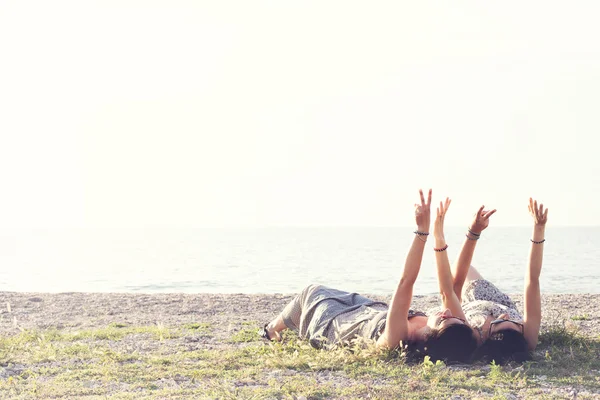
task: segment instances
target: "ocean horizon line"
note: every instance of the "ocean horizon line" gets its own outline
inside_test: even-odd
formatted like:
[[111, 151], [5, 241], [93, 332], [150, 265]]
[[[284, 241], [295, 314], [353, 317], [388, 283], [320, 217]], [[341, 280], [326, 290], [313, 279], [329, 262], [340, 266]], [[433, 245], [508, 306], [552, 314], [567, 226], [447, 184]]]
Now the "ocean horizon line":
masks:
[[[414, 229], [414, 225], [242, 225], [220, 226], [194, 226], [172, 225], [150, 225], [146, 226], [68, 226], [54, 227], [50, 226], [42, 227], [0, 227], [0, 231], [21, 230], [33, 231], [38, 230], [103, 230], [107, 229], [128, 230], [153, 229], [181, 229], [183, 230], [192, 229], [204, 230], [249, 229], [331, 229], [350, 228], [354, 229], [391, 228], [405, 228]], [[596, 225], [589, 224], [581, 224], [579, 225], [550, 225], [549, 228], [600, 228], [600, 224]], [[491, 229], [500, 228], [531, 228], [531, 224], [513, 225], [503, 225], [495, 224]], [[466, 228], [466, 225], [447, 225], [446, 228]]]

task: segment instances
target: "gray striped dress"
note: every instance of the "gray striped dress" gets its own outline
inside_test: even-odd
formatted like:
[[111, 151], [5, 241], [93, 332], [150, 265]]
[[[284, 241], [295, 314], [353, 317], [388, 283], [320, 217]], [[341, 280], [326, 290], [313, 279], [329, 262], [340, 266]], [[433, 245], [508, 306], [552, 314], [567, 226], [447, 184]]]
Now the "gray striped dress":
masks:
[[[301, 338], [307, 338], [312, 346], [316, 348], [331, 347], [348, 344], [359, 338], [376, 341], [385, 327], [388, 308], [386, 303], [372, 300], [355, 293], [351, 293], [319, 285], [309, 285], [285, 307], [281, 315], [286, 326], [299, 334]], [[426, 316], [425, 314], [409, 310], [408, 318], [418, 315]]]

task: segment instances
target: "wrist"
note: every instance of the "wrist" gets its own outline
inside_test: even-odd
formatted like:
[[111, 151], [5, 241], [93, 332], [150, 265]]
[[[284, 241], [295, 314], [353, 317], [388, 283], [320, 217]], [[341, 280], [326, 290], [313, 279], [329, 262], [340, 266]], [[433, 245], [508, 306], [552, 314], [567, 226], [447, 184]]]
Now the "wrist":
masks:
[[[446, 249], [447, 251], [448, 246], [447, 244], [441, 245], [436, 244], [436, 246], [433, 250], [439, 253], [444, 252]], [[446, 256], [447, 258], [447, 255]]]
[[469, 233], [466, 233], [465, 236], [468, 242], [471, 242], [476, 243], [480, 238], [480, 236], [475, 236]]
[[427, 238], [429, 236], [429, 232], [428, 231], [420, 230], [418, 227], [417, 230], [413, 232], [415, 235], [415, 240], [418, 240], [426, 244]]
[[481, 236], [481, 231], [474, 231], [473, 228], [468, 228], [465, 237], [470, 241], [476, 242]]
[[478, 227], [470, 226], [468, 229], [468, 230], [473, 236], [477, 236], [481, 235], [482, 229], [476, 228]]
[[430, 227], [427, 225], [417, 225], [416, 231], [417, 230], [419, 232], [429, 233], [430, 231]]
[[532, 242], [540, 242], [544, 240], [545, 238], [545, 226], [540, 226], [536, 225], [533, 230], [532, 239], [531, 237]]

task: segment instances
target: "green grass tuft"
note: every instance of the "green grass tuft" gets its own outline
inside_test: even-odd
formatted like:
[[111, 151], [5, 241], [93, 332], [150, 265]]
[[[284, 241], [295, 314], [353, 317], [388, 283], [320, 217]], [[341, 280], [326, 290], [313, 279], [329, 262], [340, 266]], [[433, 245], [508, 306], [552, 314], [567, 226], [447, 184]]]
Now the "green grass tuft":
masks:
[[184, 328], [190, 330], [195, 331], [202, 334], [209, 334], [212, 329], [212, 327], [210, 323], [188, 323], [183, 325]]
[[229, 342], [232, 343], [253, 342], [262, 341], [258, 333], [259, 329], [258, 326], [243, 328], [237, 331], [230, 337]]
[[578, 321], [586, 321], [590, 319], [589, 315], [585, 314], [581, 314], [583, 315], [576, 315], [571, 317], [571, 320]]

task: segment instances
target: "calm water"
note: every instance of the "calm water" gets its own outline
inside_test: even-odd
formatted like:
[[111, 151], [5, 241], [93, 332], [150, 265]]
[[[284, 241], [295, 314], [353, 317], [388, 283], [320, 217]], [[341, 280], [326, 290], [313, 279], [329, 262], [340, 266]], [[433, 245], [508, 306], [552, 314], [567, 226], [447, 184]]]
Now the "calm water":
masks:
[[[411, 228], [268, 228], [262, 229], [230, 229], [70, 230], [0, 231], [0, 291], [57, 291], [132, 292], [294, 293], [311, 283], [320, 283], [342, 289], [375, 294], [391, 294], [399, 279], [407, 250], [412, 239]], [[600, 293], [600, 271], [597, 264], [600, 259], [600, 227], [548, 227], [542, 281], [543, 293]], [[485, 231], [478, 244], [473, 263], [483, 275], [509, 293], [521, 292], [529, 247], [530, 227], [493, 227]], [[429, 294], [437, 291], [432, 241], [427, 246], [421, 271], [414, 294]], [[448, 228], [447, 235], [451, 263], [455, 258], [464, 237], [464, 228]]]

